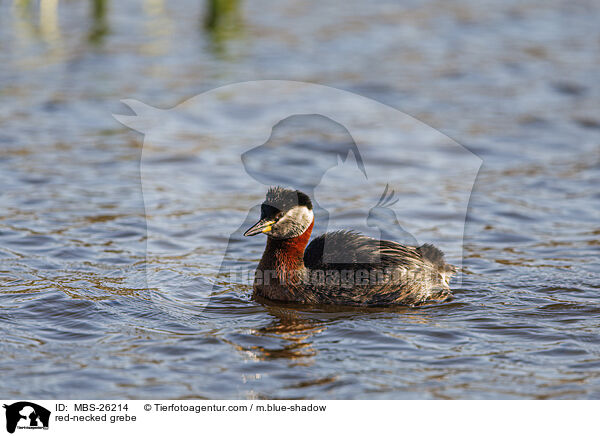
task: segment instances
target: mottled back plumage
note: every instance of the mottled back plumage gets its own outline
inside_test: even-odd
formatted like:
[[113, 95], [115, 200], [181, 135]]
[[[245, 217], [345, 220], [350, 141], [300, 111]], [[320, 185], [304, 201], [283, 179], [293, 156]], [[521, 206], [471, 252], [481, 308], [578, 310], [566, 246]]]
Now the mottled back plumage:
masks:
[[[418, 247], [407, 246], [391, 241], [377, 240], [352, 231], [337, 231], [324, 234], [314, 239], [305, 250], [304, 263], [308, 271], [339, 271], [340, 283], [338, 287], [312, 279], [306, 289], [313, 295], [307, 298], [336, 304], [351, 305], [391, 305], [395, 304], [418, 305], [430, 300], [445, 300], [451, 296], [447, 279], [454, 272], [454, 268], [445, 263], [443, 252], [429, 244]], [[355, 274], [348, 286], [344, 286], [341, 276], [349, 271]], [[335, 262], [335, 253], [345, 253], [340, 257], [343, 262]], [[362, 272], [363, 283], [356, 277], [356, 272]], [[327, 255], [328, 252], [334, 253], [332, 257]], [[368, 275], [368, 280], [363, 276]]]

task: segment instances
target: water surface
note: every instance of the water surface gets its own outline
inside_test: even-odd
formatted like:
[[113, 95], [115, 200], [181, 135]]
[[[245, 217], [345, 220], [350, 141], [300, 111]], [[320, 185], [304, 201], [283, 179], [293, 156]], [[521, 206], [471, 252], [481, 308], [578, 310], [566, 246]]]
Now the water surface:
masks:
[[[465, 2], [352, 2], [341, 8], [334, 2], [240, 2], [210, 18], [201, 2], [110, 2], [93, 10], [87, 2], [60, 4], [58, 10], [5, 2], [0, 5], [0, 301], [2, 398], [201, 398], [600, 399], [600, 193], [600, 107], [598, 3], [591, 1]], [[406, 157], [375, 153], [369, 163], [377, 174], [407, 175], [396, 185], [401, 222], [420, 243], [433, 238], [463, 270], [452, 302], [413, 309], [341, 310], [320, 307], [284, 306], [253, 301], [249, 285], [219, 276], [220, 267], [251, 269], [259, 260], [264, 240], [231, 238], [252, 215], [263, 188], [227, 174], [242, 163], [239, 148], [205, 143], [199, 138], [179, 138], [197, 152], [154, 161], [165, 188], [190, 165], [218, 163], [223, 172], [210, 179], [211, 190], [193, 186], [188, 201], [166, 202], [155, 216], [146, 217], [140, 173], [143, 137], [113, 120], [111, 113], [128, 113], [121, 98], [134, 98], [166, 109], [205, 90], [238, 81], [282, 79], [321, 83], [373, 98], [411, 115], [467, 147], [484, 160], [470, 200], [466, 223], [452, 213], [439, 213]], [[344, 144], [344, 132], [333, 124], [313, 118], [281, 126], [275, 139], [277, 172], [266, 172], [270, 181], [290, 185], [297, 174], [301, 186]], [[341, 190], [338, 196], [323, 197], [322, 221], [335, 216], [342, 227], [364, 227], [363, 214], [380, 195], [379, 187], [366, 195], [361, 191]], [[308, 162], [291, 146], [300, 139], [311, 152]], [[328, 182], [351, 185], [356, 179], [336, 172]], [[464, 228], [464, 253], [448, 250]], [[190, 310], [206, 292], [211, 301], [203, 311]], [[443, 188], [449, 199], [461, 181], [457, 178]], [[146, 267], [158, 282], [160, 286], [149, 286]]]

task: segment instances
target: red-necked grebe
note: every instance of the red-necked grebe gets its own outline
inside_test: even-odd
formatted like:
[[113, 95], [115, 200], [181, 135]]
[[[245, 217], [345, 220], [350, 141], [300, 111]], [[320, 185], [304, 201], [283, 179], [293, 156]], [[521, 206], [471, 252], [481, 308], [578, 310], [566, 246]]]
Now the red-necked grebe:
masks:
[[310, 198], [300, 191], [274, 187], [269, 189], [262, 205], [260, 220], [243, 234], [250, 237], [261, 233], [267, 234], [267, 245], [257, 269], [254, 284], [255, 295], [272, 300], [313, 304], [327, 304], [360, 306], [419, 305], [427, 302], [448, 300], [452, 295], [448, 284], [455, 268], [445, 262], [443, 253], [433, 245], [425, 244], [418, 247], [404, 245], [391, 241], [378, 240], [350, 231], [339, 231], [326, 233], [316, 238], [307, 246], [314, 224], [313, 208]]

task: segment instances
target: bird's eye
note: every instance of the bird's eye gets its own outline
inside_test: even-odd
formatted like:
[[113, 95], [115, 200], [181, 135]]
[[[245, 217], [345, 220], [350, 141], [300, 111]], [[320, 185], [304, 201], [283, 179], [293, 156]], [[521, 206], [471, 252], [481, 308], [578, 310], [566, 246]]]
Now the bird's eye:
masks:
[[282, 213], [284, 212], [280, 212], [275, 215], [275, 219], [278, 220], [282, 218], [284, 214]]

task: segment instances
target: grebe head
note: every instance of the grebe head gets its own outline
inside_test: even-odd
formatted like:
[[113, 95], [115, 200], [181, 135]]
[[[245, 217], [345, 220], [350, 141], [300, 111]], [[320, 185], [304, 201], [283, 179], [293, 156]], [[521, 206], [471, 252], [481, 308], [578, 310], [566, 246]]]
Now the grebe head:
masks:
[[313, 221], [314, 216], [310, 198], [305, 194], [300, 191], [296, 190], [285, 189], [280, 187], [273, 187], [268, 190], [265, 200], [261, 206], [261, 216], [259, 221], [244, 233], [244, 236], [251, 236], [263, 233], [274, 239], [288, 239], [300, 236], [306, 231]]

